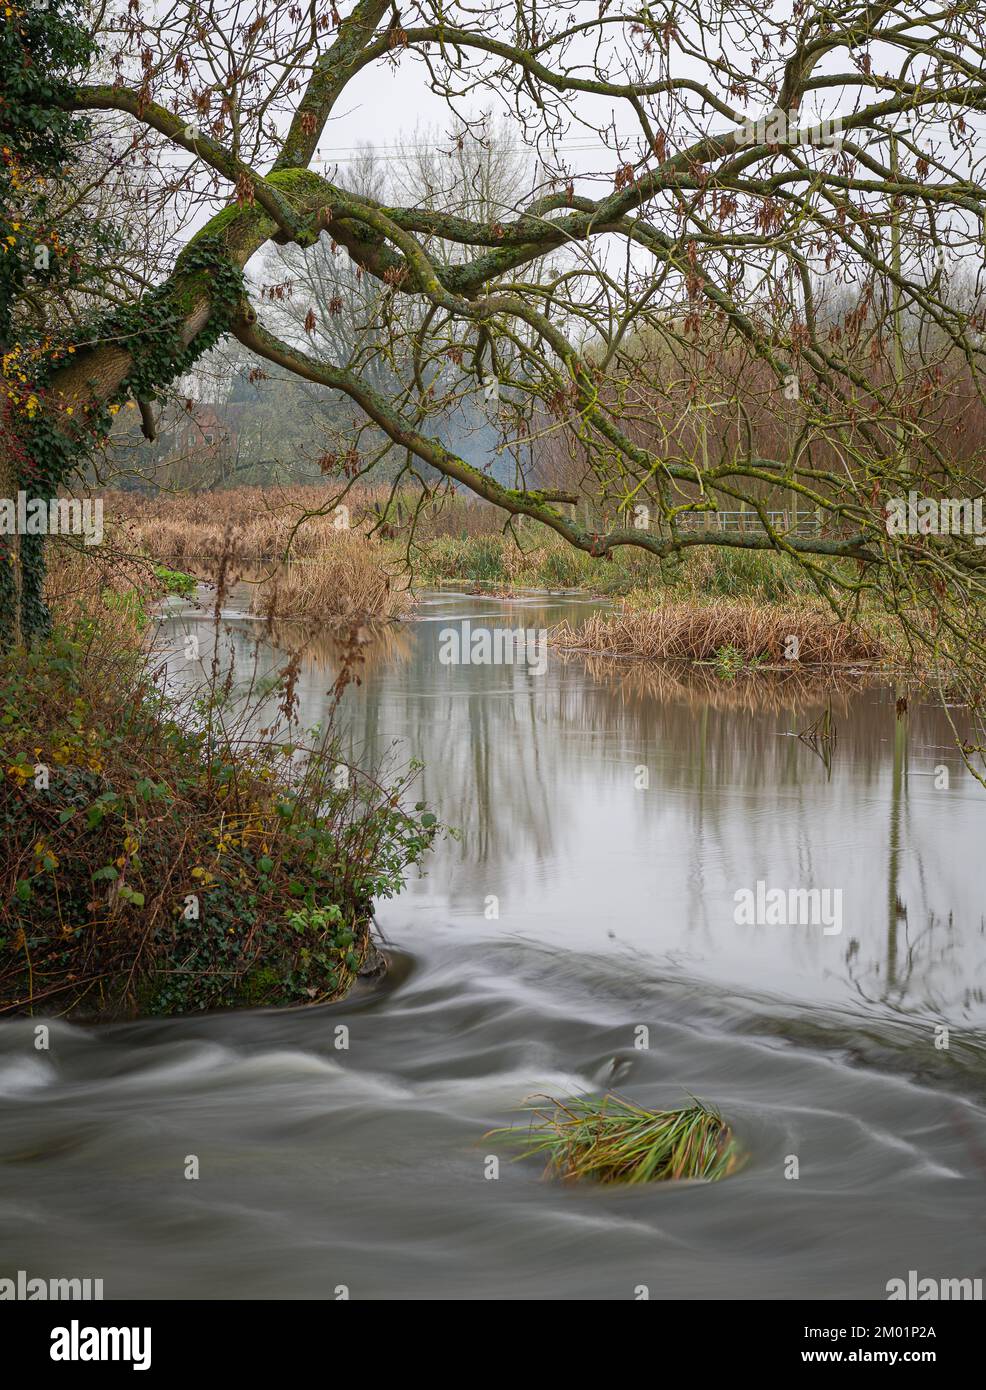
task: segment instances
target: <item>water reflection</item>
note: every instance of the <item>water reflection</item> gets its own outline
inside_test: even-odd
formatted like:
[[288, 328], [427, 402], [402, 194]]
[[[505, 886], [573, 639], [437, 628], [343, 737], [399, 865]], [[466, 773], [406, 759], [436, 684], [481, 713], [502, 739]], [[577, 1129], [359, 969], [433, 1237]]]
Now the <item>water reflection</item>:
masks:
[[[437, 593], [423, 598], [415, 621], [383, 632], [368, 646], [361, 687], [348, 691], [342, 704], [352, 759], [367, 766], [382, 761], [398, 739], [402, 757], [424, 761], [420, 793], [462, 837], [444, 844], [421, 879], [381, 913], [388, 935], [414, 949], [416, 934], [451, 925], [463, 939], [512, 936], [601, 953], [629, 952], [708, 979], [813, 1000], [860, 999], [955, 1022], [984, 1017], [983, 910], [976, 876], [985, 794], [965, 767], [942, 711], [916, 702], [898, 718], [894, 691], [857, 675], [832, 686], [803, 676], [725, 681], [708, 669], [672, 670], [552, 654], [544, 676], [525, 665], [442, 665], [438, 656], [441, 629], [466, 617], [475, 626], [547, 628], [565, 616], [577, 621], [584, 601], [536, 596], [513, 602]], [[828, 937], [817, 927], [736, 925], [735, 892], [760, 880], [771, 886], [842, 889], [844, 930]], [[303, 635], [296, 627], [269, 631], [236, 617], [235, 599], [226, 633], [239, 668], [269, 674]], [[326, 718], [338, 662], [338, 642], [324, 631], [305, 648], [298, 688], [304, 725]], [[822, 758], [799, 736], [828, 709], [835, 733]], [[208, 633], [208, 625], [193, 617], [176, 621], [167, 637], [174, 650], [186, 628]], [[173, 679], [189, 679], [177, 661]]]
[[[708, 672], [647, 671], [552, 657], [543, 677], [522, 666], [444, 667], [438, 659], [441, 628], [459, 619], [537, 628], [580, 613], [575, 602], [509, 603], [442, 595], [424, 599], [416, 622], [378, 637], [341, 705], [353, 753], [366, 764], [399, 740], [403, 756], [424, 759], [424, 794], [463, 835], [443, 843], [427, 874], [381, 913], [387, 935], [407, 951], [383, 983], [327, 1008], [234, 1012], [84, 1030], [53, 1020], [51, 1050], [36, 1051], [33, 1018], [0, 1024], [1, 1172], [0, 1269], [58, 1276], [73, 1270], [104, 1278], [107, 1297], [329, 1297], [344, 1282], [354, 1298], [630, 1298], [643, 1282], [653, 1298], [886, 1298], [887, 1281], [917, 1267], [928, 1275], [981, 1276], [986, 1129], [983, 1019], [983, 922], [977, 882], [984, 794], [962, 765], [943, 714], [916, 704], [898, 720], [893, 690], [871, 685], [836, 691], [801, 682], [720, 686]], [[500, 1182], [484, 1181], [485, 1130], [508, 1123], [528, 1094], [600, 1091], [615, 1084], [646, 1106], [677, 1104], [686, 1089], [723, 1108], [751, 1155], [743, 1173], [712, 1187], [645, 1184], [634, 1190], [543, 1183], [538, 1163], [503, 1164]], [[844, 931], [735, 925], [732, 895], [757, 881], [844, 889]], [[265, 633], [232, 597], [217, 659], [245, 690], [285, 664], [298, 630]], [[210, 623], [201, 612], [169, 620], [158, 652], [173, 686], [192, 686], [211, 662]], [[325, 632], [302, 659], [297, 683], [306, 724], [327, 717], [340, 651]], [[829, 708], [835, 731], [827, 766], [799, 736]], [[183, 1154], [200, 1157], [202, 1182], [182, 1181]], [[950, 1049], [935, 1050], [934, 1022], [950, 1025]], [[784, 1176], [789, 1154], [804, 1159], [797, 1184]], [[277, 702], [265, 700], [255, 717], [272, 723]], [[349, 1050], [334, 1045], [340, 1022], [350, 1030]]]

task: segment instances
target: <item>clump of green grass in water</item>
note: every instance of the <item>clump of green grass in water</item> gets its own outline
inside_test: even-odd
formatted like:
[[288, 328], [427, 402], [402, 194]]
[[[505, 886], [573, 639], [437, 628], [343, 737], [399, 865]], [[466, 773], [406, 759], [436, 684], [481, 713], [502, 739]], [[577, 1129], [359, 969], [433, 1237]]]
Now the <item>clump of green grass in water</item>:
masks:
[[153, 570], [154, 578], [163, 588], [166, 594], [186, 597], [194, 594], [197, 583], [195, 577], [182, 571], [170, 569], [162, 565], [155, 565]]
[[546, 1156], [546, 1176], [556, 1176], [568, 1181], [590, 1179], [605, 1183], [632, 1183], [685, 1179], [715, 1181], [730, 1175], [740, 1166], [741, 1158], [733, 1133], [717, 1111], [695, 1100], [692, 1105], [664, 1111], [651, 1111], [611, 1093], [599, 1101], [585, 1096], [563, 1102], [551, 1099], [552, 1111], [531, 1107], [531, 1124], [522, 1134], [516, 1126], [492, 1133], [509, 1135], [525, 1147], [519, 1157]]
[[732, 680], [739, 674], [746, 671], [753, 671], [766, 664], [766, 658], [761, 655], [746, 657], [736, 646], [727, 644], [719, 648], [715, 655], [715, 665], [717, 674], [726, 680]]

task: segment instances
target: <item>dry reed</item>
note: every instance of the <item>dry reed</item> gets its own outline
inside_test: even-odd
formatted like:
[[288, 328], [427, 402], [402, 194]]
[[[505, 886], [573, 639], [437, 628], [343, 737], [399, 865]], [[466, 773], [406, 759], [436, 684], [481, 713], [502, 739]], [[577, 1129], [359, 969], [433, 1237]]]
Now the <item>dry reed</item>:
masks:
[[391, 571], [381, 554], [379, 546], [363, 537], [338, 533], [323, 552], [310, 560], [302, 560], [280, 567], [255, 584], [251, 607], [267, 618], [309, 618], [331, 621], [390, 621], [402, 617], [411, 608], [407, 576]]
[[[714, 661], [728, 653], [745, 663], [789, 663], [794, 649], [801, 664], [824, 666], [880, 661], [889, 655], [884, 642], [867, 628], [838, 620], [826, 609], [803, 602], [772, 605], [741, 600], [716, 598], [706, 601], [665, 601], [648, 608], [625, 605], [616, 613], [594, 613], [575, 629], [566, 620], [552, 631], [552, 642], [562, 649], [588, 651], [606, 656], [655, 660]], [[790, 638], [797, 638], [796, 649]]]

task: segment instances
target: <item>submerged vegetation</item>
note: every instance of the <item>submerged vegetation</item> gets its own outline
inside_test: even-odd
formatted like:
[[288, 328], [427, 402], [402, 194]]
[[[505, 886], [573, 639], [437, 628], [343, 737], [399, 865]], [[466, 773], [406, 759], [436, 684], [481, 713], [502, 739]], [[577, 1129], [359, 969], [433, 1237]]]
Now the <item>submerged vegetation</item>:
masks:
[[[297, 727], [295, 692], [300, 658], [291, 653], [274, 677], [242, 691], [230, 665], [214, 659], [206, 681], [181, 698], [147, 644], [147, 604], [161, 589], [147, 573], [100, 577], [89, 559], [82, 562], [87, 588], [72, 581], [76, 560], [52, 567], [49, 598], [57, 624], [50, 641], [6, 653], [0, 673], [0, 820], [5, 846], [0, 882], [0, 1012], [43, 1012], [88, 1019], [178, 1013], [235, 1005], [319, 1002], [344, 995], [373, 952], [370, 937], [374, 899], [396, 893], [438, 833], [438, 822], [422, 805], [406, 805], [415, 764], [396, 775], [367, 774], [350, 767], [329, 717], [321, 730], [307, 735]], [[331, 714], [359, 664], [361, 642], [355, 633], [332, 690]], [[218, 649], [220, 593], [216, 601], [215, 630]]]
[[743, 1161], [733, 1133], [717, 1111], [697, 1101], [685, 1107], [654, 1112], [611, 1093], [598, 1102], [587, 1096], [562, 1101], [551, 1100], [551, 1110], [532, 1106], [530, 1125], [491, 1132], [495, 1135], [506, 1135], [524, 1148], [519, 1157], [542, 1156], [546, 1161], [546, 1175], [569, 1181], [588, 1179], [603, 1183], [637, 1183], [653, 1181], [691, 1179], [715, 1181], [733, 1174]]

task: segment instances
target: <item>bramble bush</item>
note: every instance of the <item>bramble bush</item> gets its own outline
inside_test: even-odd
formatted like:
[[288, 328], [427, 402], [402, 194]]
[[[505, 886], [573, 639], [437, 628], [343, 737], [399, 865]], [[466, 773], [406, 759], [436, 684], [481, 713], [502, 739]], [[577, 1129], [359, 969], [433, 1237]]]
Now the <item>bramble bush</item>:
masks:
[[287, 742], [274, 731], [251, 736], [249, 723], [232, 720], [221, 689], [182, 702], [155, 683], [139, 640], [139, 604], [107, 600], [114, 591], [99, 585], [100, 601], [35, 649], [9, 651], [0, 661], [0, 825], [4, 848], [0, 873], [0, 1012], [46, 1012], [87, 1019], [167, 1014], [234, 1006], [325, 1001], [345, 995], [369, 953], [373, 900], [397, 893], [440, 829], [423, 804], [406, 808], [408, 789], [418, 769], [414, 763], [386, 782], [347, 768], [332, 730], [307, 738], [295, 728]]

